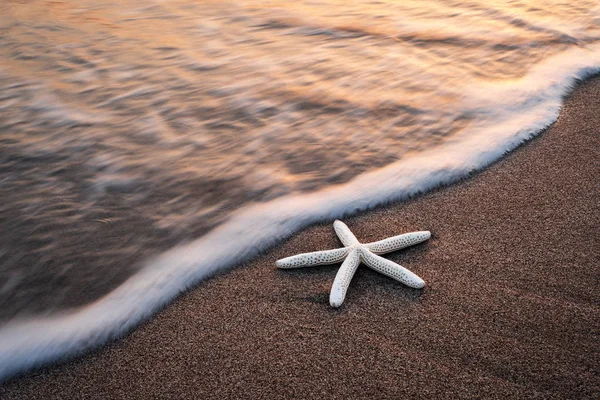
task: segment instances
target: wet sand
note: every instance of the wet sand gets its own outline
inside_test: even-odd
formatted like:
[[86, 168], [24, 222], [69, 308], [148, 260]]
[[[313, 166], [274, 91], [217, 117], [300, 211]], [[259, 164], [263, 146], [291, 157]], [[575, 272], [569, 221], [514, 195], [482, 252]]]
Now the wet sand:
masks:
[[426, 279], [425, 290], [413, 290], [361, 266], [354, 278], [343, 307], [337, 310], [328, 307], [329, 289], [339, 266], [289, 271], [275, 270], [275, 260], [289, 255], [340, 246], [330, 223], [311, 227], [248, 264], [199, 285], [128, 336], [80, 359], [34, 371], [5, 383], [0, 389], [1, 399], [129, 398], [134, 399], [167, 398], [211, 399], [264, 398], [597, 398], [600, 394], [600, 233], [600, 198], [598, 184], [600, 162], [600, 76], [577, 89], [567, 101], [559, 119], [548, 131], [473, 178], [405, 203], [392, 205], [344, 220], [361, 241], [371, 241], [413, 230], [430, 229], [434, 237], [427, 243], [387, 256]]

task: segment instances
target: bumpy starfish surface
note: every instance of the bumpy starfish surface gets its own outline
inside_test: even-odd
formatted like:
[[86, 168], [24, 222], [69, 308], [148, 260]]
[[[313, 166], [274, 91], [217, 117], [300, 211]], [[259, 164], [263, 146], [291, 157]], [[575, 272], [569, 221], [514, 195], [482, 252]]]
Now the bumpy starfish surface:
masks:
[[278, 268], [287, 269], [333, 264], [344, 260], [334, 280], [330, 295], [330, 306], [339, 307], [344, 301], [349, 284], [361, 261], [372, 269], [401, 282], [408, 286], [419, 289], [424, 287], [425, 283], [421, 278], [407, 269], [389, 260], [383, 258], [378, 255], [391, 252], [417, 244], [429, 239], [432, 234], [428, 231], [421, 231], [408, 233], [392, 237], [379, 241], [366, 244], [361, 244], [350, 230], [343, 222], [336, 220], [333, 225], [337, 235], [345, 247], [337, 249], [305, 253], [278, 260], [276, 264]]

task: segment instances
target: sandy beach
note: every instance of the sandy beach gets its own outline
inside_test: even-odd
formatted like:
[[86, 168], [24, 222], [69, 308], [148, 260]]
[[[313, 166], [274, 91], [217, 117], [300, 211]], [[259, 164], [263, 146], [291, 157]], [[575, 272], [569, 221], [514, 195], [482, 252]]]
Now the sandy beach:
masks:
[[262, 398], [498, 398], [591, 399], [600, 397], [600, 233], [599, 177], [600, 167], [600, 76], [587, 81], [567, 99], [558, 121], [540, 136], [468, 180], [400, 204], [394, 204], [344, 220], [361, 241], [372, 241], [413, 230], [431, 230], [433, 238], [427, 243], [386, 256], [420, 275], [426, 282], [425, 290], [413, 290], [361, 266], [354, 278], [342, 309], [332, 309], [328, 303], [329, 290], [338, 266], [289, 271], [277, 271], [274, 260], [298, 253], [339, 247], [330, 222], [311, 227], [244, 266], [200, 284], [129, 335], [83, 357], [31, 372], [0, 386], [0, 399], [134, 398], [139, 399], [162, 398], [217, 399]]

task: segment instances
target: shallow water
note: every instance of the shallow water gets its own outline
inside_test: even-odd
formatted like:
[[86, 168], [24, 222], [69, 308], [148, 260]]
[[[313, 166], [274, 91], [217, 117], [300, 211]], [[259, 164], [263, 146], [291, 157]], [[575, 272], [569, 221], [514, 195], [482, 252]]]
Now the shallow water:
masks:
[[[94, 302], [97, 337], [105, 338], [145, 317], [186, 287], [222, 267], [230, 266], [309, 223], [337, 216], [449, 182], [486, 165], [551, 123], [573, 82], [600, 67], [600, 7], [596, 1], [402, 1], [254, 1], [138, 0], [13, 1], [0, 4], [0, 241], [0, 320], [10, 328], [25, 317], [49, 315], [48, 324], [61, 325], [53, 313]], [[111, 308], [127, 307], [127, 324], [97, 317]], [[202, 246], [172, 247], [196, 239], [215, 252], [197, 251]], [[12, 341], [10, 331], [0, 331], [0, 351]], [[74, 320], [69, 323], [82, 337], [90, 333]], [[31, 343], [54, 347], [55, 342], [31, 338]], [[242, 238], [255, 230], [261, 231], [251, 240]], [[219, 252], [233, 254], [227, 260]]]

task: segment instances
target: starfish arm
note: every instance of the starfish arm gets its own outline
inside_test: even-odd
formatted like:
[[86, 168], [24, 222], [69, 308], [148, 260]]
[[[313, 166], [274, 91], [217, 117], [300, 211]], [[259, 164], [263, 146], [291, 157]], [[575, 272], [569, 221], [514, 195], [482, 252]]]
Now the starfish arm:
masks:
[[422, 279], [412, 272], [405, 268], [391, 261], [374, 254], [367, 250], [361, 253], [362, 261], [371, 268], [383, 274], [401, 282], [410, 287], [419, 289], [424, 287], [425, 283]]
[[365, 245], [370, 251], [376, 254], [382, 254], [392, 252], [426, 241], [431, 237], [431, 233], [428, 231], [418, 231], [399, 235], [375, 242], [369, 243]]
[[337, 263], [343, 260], [347, 256], [351, 249], [344, 247], [344, 248], [306, 253], [304, 253], [278, 260], [276, 264], [278, 268], [285, 269], [297, 268], [331, 264]]
[[353, 249], [348, 255], [338, 272], [332, 286], [330, 296], [330, 305], [333, 307], [340, 307], [345, 299], [346, 293], [352, 279], [360, 263], [360, 257], [357, 249]]
[[340, 221], [336, 220], [333, 225], [336, 233], [339, 238], [344, 245], [345, 246], [351, 246], [359, 243], [357, 239], [347, 226], [347, 225]]

